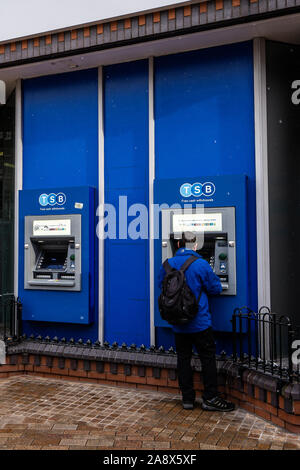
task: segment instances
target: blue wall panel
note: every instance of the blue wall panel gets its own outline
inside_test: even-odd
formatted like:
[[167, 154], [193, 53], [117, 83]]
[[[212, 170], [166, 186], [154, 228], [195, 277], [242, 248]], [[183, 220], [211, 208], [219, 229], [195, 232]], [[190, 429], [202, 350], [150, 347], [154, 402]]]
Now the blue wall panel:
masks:
[[[104, 121], [105, 127], [105, 202], [113, 204], [116, 209], [117, 223], [119, 222], [118, 210], [119, 196], [127, 196], [128, 207], [134, 203], [148, 204], [148, 61], [139, 61], [106, 67], [104, 69], [105, 97]], [[105, 339], [110, 342], [126, 343], [149, 344], [150, 327], [149, 312], [149, 240], [139, 239], [135, 240], [129, 239], [106, 239], [105, 244]], [[129, 224], [135, 217], [128, 217]]]
[[[23, 189], [36, 189], [64, 187], [89, 186], [98, 188], [98, 72], [96, 68], [91, 70], [56, 75], [27, 80], [23, 82]], [[98, 336], [98, 321], [97, 314], [93, 323], [89, 326], [66, 324], [52, 324], [36, 322], [24, 322], [24, 331], [28, 334], [54, 335], [87, 339], [88, 338], [96, 340]], [[98, 252], [96, 243], [95, 263], [97, 267]], [[96, 280], [98, 275], [96, 267]]]
[[[253, 62], [252, 45], [250, 42], [155, 58], [155, 114], [156, 126], [155, 130], [156, 140], [156, 178], [161, 179], [184, 177], [187, 181], [194, 175], [229, 175], [246, 174], [248, 178], [248, 216], [247, 221], [249, 245], [249, 273], [250, 291], [249, 306], [257, 309], [256, 238], [255, 157], [254, 148]], [[173, 340], [167, 328], [161, 328], [156, 332], [160, 342], [172, 344]]]
[[24, 154], [23, 189], [39, 189], [45, 186], [49, 187], [85, 185], [98, 186], [98, 103], [97, 99], [98, 87], [98, 72], [95, 68], [90, 70], [38, 78], [24, 81], [23, 86], [23, 103], [24, 109], [23, 136]]

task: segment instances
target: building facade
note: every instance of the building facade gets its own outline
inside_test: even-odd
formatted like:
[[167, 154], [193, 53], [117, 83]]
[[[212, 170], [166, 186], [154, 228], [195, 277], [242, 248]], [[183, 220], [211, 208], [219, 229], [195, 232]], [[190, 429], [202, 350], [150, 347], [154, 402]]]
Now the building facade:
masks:
[[[90, 11], [62, 11], [63, 25], [50, 16], [45, 27], [45, 15], [38, 11], [32, 20], [15, 32], [8, 21], [6, 35], [0, 41], [0, 79], [6, 84], [6, 104], [0, 105], [0, 294], [14, 293], [23, 303], [23, 332], [28, 335], [87, 339], [121, 343], [172, 346], [173, 338], [169, 325], [160, 318], [157, 306], [157, 274], [165, 253], [172, 254], [175, 225], [188, 227], [204, 224], [203, 255], [210, 263], [212, 258], [224, 285], [223, 295], [212, 300], [213, 323], [219, 350], [230, 348], [231, 319], [234, 309], [246, 306], [255, 311], [264, 306], [300, 321], [297, 309], [298, 199], [298, 112], [300, 17], [298, 1], [211, 0], [206, 2], [144, 2], [141, 11], [131, 2], [126, 10], [99, 11], [92, 1]], [[173, 227], [164, 237], [162, 230], [165, 214], [173, 204], [178, 204], [171, 213]], [[175, 211], [190, 203], [189, 219], [180, 219]], [[14, 12], [6, 11], [12, 26]]]

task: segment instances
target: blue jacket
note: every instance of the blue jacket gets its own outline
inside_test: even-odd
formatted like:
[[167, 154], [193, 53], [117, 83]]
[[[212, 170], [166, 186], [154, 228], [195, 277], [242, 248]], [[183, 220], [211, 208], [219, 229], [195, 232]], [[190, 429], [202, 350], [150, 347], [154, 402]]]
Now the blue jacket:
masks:
[[[179, 269], [188, 258], [192, 255], [197, 256], [199, 259], [193, 262], [185, 272], [186, 282], [197, 298], [202, 288], [202, 294], [199, 303], [198, 313], [194, 319], [184, 326], [172, 325], [173, 331], [177, 333], [192, 333], [204, 330], [212, 326], [210, 310], [209, 309], [208, 295], [216, 295], [222, 293], [222, 287], [218, 276], [213, 271], [208, 262], [195, 252], [181, 247], [176, 253], [174, 257], [168, 260], [170, 265], [175, 269]], [[166, 273], [163, 266], [161, 266], [158, 280], [160, 289]]]

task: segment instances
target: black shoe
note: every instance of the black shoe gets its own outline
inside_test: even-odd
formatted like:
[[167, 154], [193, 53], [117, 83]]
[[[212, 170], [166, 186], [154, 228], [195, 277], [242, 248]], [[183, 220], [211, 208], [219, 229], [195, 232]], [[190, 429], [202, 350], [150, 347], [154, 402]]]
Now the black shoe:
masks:
[[232, 403], [225, 400], [218, 396], [217, 396], [209, 400], [207, 400], [203, 399], [202, 405], [202, 409], [208, 411], [220, 411], [227, 412], [234, 411], [236, 406]]
[[184, 409], [187, 410], [193, 410], [194, 408], [194, 403], [192, 402], [183, 402], [182, 404]]

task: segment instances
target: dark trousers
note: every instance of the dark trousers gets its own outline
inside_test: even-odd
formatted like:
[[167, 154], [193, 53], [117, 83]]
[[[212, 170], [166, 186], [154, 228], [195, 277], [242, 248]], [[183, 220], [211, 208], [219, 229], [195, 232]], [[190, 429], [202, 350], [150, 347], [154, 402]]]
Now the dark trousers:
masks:
[[175, 341], [177, 356], [178, 379], [180, 390], [181, 388], [183, 402], [193, 402], [195, 399], [195, 392], [193, 386], [193, 373], [191, 365], [192, 350], [194, 345], [199, 355], [201, 362], [204, 387], [203, 399], [211, 399], [217, 395], [217, 380], [216, 357], [215, 358], [216, 351], [212, 328], [207, 329], [196, 333], [175, 333]]

